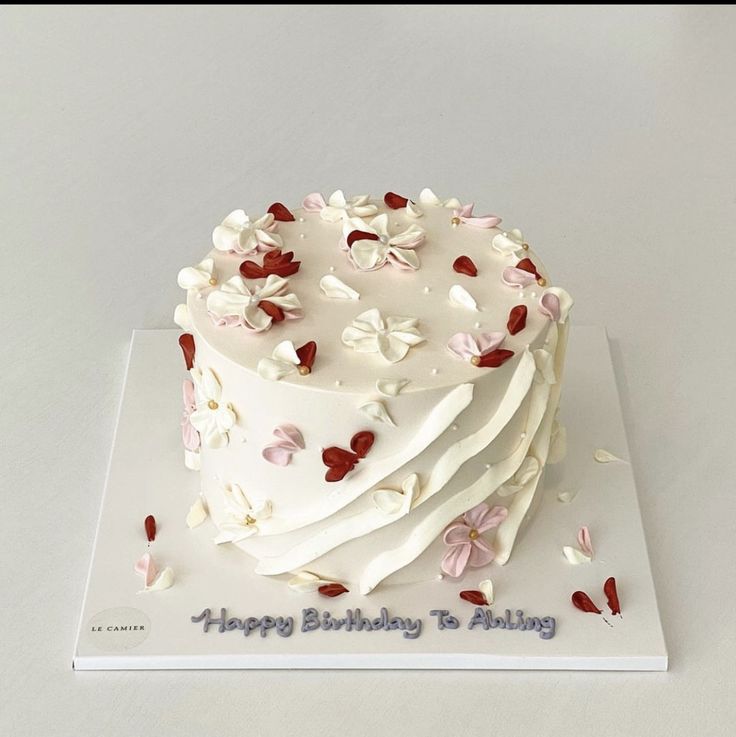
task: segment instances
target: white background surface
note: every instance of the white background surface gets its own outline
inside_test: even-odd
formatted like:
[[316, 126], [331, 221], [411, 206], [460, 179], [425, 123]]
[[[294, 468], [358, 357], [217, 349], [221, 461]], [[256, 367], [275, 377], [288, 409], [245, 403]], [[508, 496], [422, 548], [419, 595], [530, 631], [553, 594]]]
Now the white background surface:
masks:
[[[0, 246], [2, 250], [0, 418], [2, 669], [8, 679], [0, 694], [0, 733], [11, 735], [270, 735], [299, 730], [300, 735], [362, 734], [543, 735], [727, 735], [733, 733], [734, 624], [734, 376], [736, 353], [733, 325], [736, 146], [736, 14], [733, 8], [262, 8], [218, 9], [150, 8], [0, 9]], [[340, 186], [355, 192], [417, 192], [423, 185], [470, 200], [523, 227], [554, 275], [577, 297], [575, 321], [609, 327], [671, 664], [667, 674], [356, 672], [72, 673], [70, 661], [131, 327], [167, 327], [178, 297], [175, 272], [207, 250], [211, 228], [234, 206], [255, 210], [277, 199], [294, 204], [308, 191]]]

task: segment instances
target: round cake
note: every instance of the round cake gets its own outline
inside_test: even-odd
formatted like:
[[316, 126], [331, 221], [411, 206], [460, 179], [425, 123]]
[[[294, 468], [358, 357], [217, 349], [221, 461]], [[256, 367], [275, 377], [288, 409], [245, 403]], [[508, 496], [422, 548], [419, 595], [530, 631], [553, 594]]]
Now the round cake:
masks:
[[383, 197], [309, 194], [298, 209], [276, 203], [256, 219], [237, 209], [213, 230], [213, 248], [200, 264], [180, 270], [178, 282], [188, 295], [174, 315], [183, 332], [179, 340], [190, 376], [184, 383], [183, 433], [186, 466], [200, 471], [202, 494], [218, 532], [215, 543], [236, 545], [254, 559], [255, 571], [265, 575], [288, 574], [291, 587], [307, 590], [330, 583], [367, 593], [391, 576], [393, 582], [412, 581], [412, 567], [455, 578], [468, 570], [508, 562], [521, 525], [530, 512], [545, 465], [561, 457], [565, 437], [556, 420], [571, 297], [556, 285], [519, 230], [503, 230], [498, 216], [477, 214], [472, 204], [441, 198], [426, 188], [414, 200], [389, 192]]

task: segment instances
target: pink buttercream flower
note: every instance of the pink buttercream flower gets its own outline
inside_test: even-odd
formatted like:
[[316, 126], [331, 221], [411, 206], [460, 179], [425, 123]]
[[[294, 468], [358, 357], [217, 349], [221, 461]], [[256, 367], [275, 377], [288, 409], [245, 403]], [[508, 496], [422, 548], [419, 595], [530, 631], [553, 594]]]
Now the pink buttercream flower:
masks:
[[184, 408], [181, 423], [183, 444], [185, 449], [189, 451], [197, 451], [200, 446], [200, 437], [199, 433], [192, 425], [190, 420], [191, 414], [196, 410], [195, 390], [193, 382], [189, 380], [184, 380], [182, 387]]
[[489, 229], [495, 227], [501, 222], [501, 218], [495, 215], [475, 216], [473, 214], [474, 203], [470, 203], [453, 210], [452, 225], [458, 225], [461, 223], [484, 229]]
[[459, 519], [449, 525], [445, 530], [443, 540], [449, 547], [441, 563], [441, 568], [444, 573], [452, 577], [459, 577], [467, 567], [476, 568], [481, 567], [491, 562], [495, 556], [495, 552], [485, 539], [481, 537], [482, 533], [499, 526], [506, 518], [508, 514], [507, 508], [500, 506], [489, 507], [487, 503], [482, 503], [468, 511]]

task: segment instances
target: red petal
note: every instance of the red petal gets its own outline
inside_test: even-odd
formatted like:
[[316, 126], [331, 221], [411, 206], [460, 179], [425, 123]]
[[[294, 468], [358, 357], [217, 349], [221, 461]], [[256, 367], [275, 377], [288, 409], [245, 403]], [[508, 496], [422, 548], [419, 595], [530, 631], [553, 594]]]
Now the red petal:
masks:
[[179, 336], [179, 344], [182, 350], [184, 357], [187, 370], [191, 370], [194, 364], [195, 352], [195, 345], [193, 335], [185, 333]]
[[267, 212], [274, 215], [275, 219], [278, 221], [283, 221], [287, 222], [296, 220], [294, 216], [283, 204], [276, 202], [269, 207]]
[[300, 361], [300, 365], [312, 369], [315, 359], [317, 351], [317, 345], [315, 341], [310, 341], [295, 350]]
[[325, 480], [328, 482], [334, 482], [341, 481], [348, 473], [354, 469], [355, 463], [346, 464], [329, 468], [325, 475]]
[[290, 262], [294, 256], [293, 252], [287, 252], [283, 253], [279, 248], [269, 251], [264, 255], [263, 260], [264, 267], [281, 265]]
[[250, 279], [258, 279], [267, 277], [269, 272], [255, 262], [247, 260], [242, 262], [239, 268], [240, 273], [243, 278]]
[[480, 367], [499, 367], [513, 356], [515, 352], [505, 349], [497, 349], [481, 356], [479, 361], [476, 365]]
[[521, 259], [516, 265], [516, 268], [526, 271], [533, 274], [537, 278], [542, 278], [538, 271], [534, 263], [528, 258]]
[[489, 605], [486, 597], [481, 591], [475, 590], [464, 590], [459, 593], [460, 598], [478, 606], [483, 605]]
[[282, 322], [285, 318], [284, 311], [279, 307], [273, 303], [267, 300], [263, 300], [258, 303], [258, 307], [271, 317], [274, 322]]
[[609, 577], [604, 584], [604, 592], [607, 597], [607, 603], [613, 615], [621, 614], [621, 610], [616, 585], [615, 577]]
[[472, 277], [476, 277], [478, 273], [477, 267], [469, 256], [463, 255], [457, 258], [453, 263], [453, 269], [458, 273], [464, 274]]
[[144, 526], [148, 542], [151, 542], [155, 540], [156, 532], [156, 523], [155, 519], [152, 515], [148, 515], [144, 521]]
[[330, 583], [320, 586], [318, 589], [318, 591], [321, 595], [329, 597], [336, 597], [349, 591], [346, 587], [339, 583]]
[[528, 310], [526, 305], [517, 305], [510, 310], [507, 326], [508, 330], [511, 335], [515, 335], [525, 328]]
[[336, 446], [332, 446], [323, 450], [322, 456], [322, 460], [325, 465], [329, 467], [341, 467], [347, 465], [353, 465], [360, 459], [357, 455], [345, 449]]
[[597, 608], [588, 595], [581, 591], [577, 591], [572, 594], [571, 599], [574, 606], [583, 612], [601, 614], [601, 610]]
[[380, 237], [376, 234], [358, 230], [354, 230], [348, 234], [346, 241], [349, 248], [356, 240], [380, 240]]
[[407, 206], [408, 198], [399, 195], [392, 192], [385, 193], [384, 200], [386, 206], [392, 209], [399, 209]]
[[350, 448], [357, 454], [359, 458], [365, 458], [374, 443], [374, 434], [369, 431], [362, 431], [355, 434], [350, 441]]

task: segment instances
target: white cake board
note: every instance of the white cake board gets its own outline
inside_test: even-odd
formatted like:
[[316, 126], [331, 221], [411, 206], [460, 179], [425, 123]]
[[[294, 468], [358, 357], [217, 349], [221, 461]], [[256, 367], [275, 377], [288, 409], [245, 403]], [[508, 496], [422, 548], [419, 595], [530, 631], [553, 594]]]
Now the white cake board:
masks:
[[[605, 330], [575, 326], [571, 332], [561, 418], [568, 428], [568, 456], [561, 465], [547, 469], [541, 505], [507, 565], [468, 572], [461, 582], [431, 580], [437, 573], [437, 555], [425, 556], [414, 564], [427, 581], [401, 586], [387, 582], [366, 598], [352, 592], [333, 599], [290, 591], [285, 582], [289, 577], [263, 578], [252, 573], [253, 561], [236, 548], [213, 545], [214, 528], [209, 520], [192, 531], [185, 526], [185, 516], [198, 491], [198, 474], [184, 469], [178, 424], [181, 411], [180, 385], [184, 374], [176, 331], [134, 331], [73, 665], [76, 670], [232, 668], [338, 668], [667, 670], [667, 655], [657, 607], [631, 466], [627, 462], [602, 465], [593, 460], [593, 449], [602, 447], [625, 459], [629, 457]], [[555, 616], [555, 637], [543, 640], [536, 631], [466, 629], [475, 607], [457, 597], [460, 590], [471, 589], [490, 574], [496, 587], [495, 616], [522, 608], [526, 616]], [[300, 631], [301, 610], [310, 606], [343, 618], [347, 609], [361, 608], [363, 616], [377, 617], [384, 606], [390, 615], [423, 619], [420, 637], [406, 640], [400, 631]], [[190, 619], [209, 607], [216, 618], [225, 606], [229, 617], [294, 616], [293, 635], [281, 638], [271, 629], [265, 638], [238, 630], [218, 632], [215, 625], [207, 633]], [[176, 584], [167, 591], [140, 593], [142, 582], [132, 565], [148, 549], [160, 566], [170, 565], [176, 573]], [[578, 528], [585, 523], [590, 527], [597, 555], [591, 564], [572, 566], [562, 557], [562, 545], [574, 545]], [[610, 617], [601, 585], [611, 574], [617, 578], [623, 617]], [[570, 604], [570, 594], [581, 588], [605, 611], [603, 615], [581, 613]], [[437, 630], [435, 609], [448, 609], [461, 621], [458, 629]], [[149, 548], [143, 530], [143, 519], [150, 513], [158, 520], [158, 535]], [[562, 503], [556, 497], [561, 490], [577, 494], [570, 503]]]

